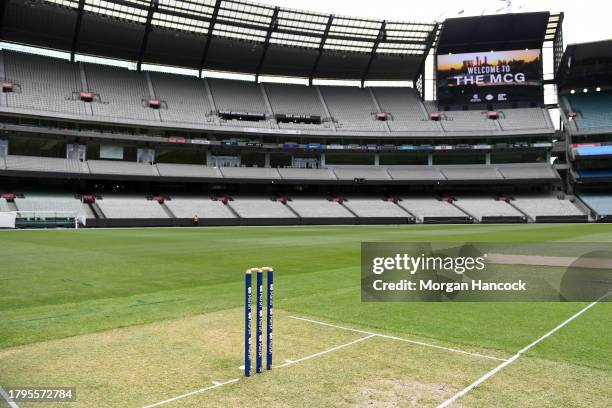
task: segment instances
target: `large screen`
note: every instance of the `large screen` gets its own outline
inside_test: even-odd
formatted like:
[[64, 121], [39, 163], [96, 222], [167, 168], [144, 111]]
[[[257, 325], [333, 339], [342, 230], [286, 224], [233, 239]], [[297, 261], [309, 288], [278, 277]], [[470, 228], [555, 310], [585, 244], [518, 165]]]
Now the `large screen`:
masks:
[[449, 106], [477, 104], [511, 103], [518, 102], [532, 102], [541, 103], [543, 96], [541, 56], [540, 50], [520, 50], [437, 55], [437, 95], [439, 104]]

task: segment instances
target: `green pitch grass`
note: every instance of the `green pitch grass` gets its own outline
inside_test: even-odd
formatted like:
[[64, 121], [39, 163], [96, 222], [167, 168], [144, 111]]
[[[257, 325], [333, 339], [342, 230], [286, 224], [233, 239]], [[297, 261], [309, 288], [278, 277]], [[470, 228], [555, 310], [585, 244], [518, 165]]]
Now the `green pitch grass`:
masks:
[[[275, 365], [283, 364], [358, 340], [351, 346], [161, 406], [284, 406], [437, 406], [501, 362], [376, 337], [363, 340], [364, 334], [331, 328], [292, 319], [297, 316], [506, 359], [587, 305], [583, 303], [360, 303], [360, 241], [519, 242], [612, 242], [612, 225], [473, 225], [459, 226], [312, 227], [87, 230], [71, 231], [1, 231], [0, 237], [0, 386], [76, 386], [78, 407], [138, 407], [241, 377], [244, 269], [254, 266], [271, 265], [275, 267]], [[496, 406], [607, 407], [612, 399], [612, 304], [602, 302], [536, 346], [510, 366], [457, 402], [460, 407]], [[19, 407], [54, 405], [25, 403]]]

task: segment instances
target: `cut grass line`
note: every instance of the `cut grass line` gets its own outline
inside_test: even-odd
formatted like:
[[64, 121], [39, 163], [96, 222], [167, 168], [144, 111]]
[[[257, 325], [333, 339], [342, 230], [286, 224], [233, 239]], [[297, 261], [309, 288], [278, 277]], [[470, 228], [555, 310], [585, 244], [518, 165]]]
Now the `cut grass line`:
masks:
[[0, 394], [6, 402], [10, 408], [19, 408], [18, 406], [11, 398], [1, 386], [0, 388]]
[[451, 352], [469, 355], [475, 357], [488, 359], [506, 362], [508, 360], [501, 358], [467, 351], [459, 349], [446, 347], [414, 340], [378, 333], [361, 330], [333, 324], [310, 319], [308, 319], [296, 316], [289, 316], [290, 318], [316, 324], [330, 327], [354, 332], [372, 335], [382, 338], [399, 341], [422, 346], [439, 349]]
[[144, 406], [143, 408], [151, 408], [155, 407], [172, 402], [190, 396], [230, 384], [237, 382], [241, 379], [237, 378], [224, 382], [213, 382], [214, 385], [204, 388], [199, 389], [188, 393], [184, 394], [168, 399]]
[[317, 357], [349, 346], [376, 336], [375, 334], [371, 334], [360, 338], [350, 342], [319, 352], [299, 359], [287, 361], [286, 363], [273, 367], [275, 368], [282, 368]]
[[444, 408], [449, 406], [478, 386], [496, 374], [504, 368], [520, 358], [523, 354], [539, 343], [547, 338], [571, 322], [605, 298], [612, 294], [612, 290], [585, 307], [564, 321], [548, 332], [520, 350], [511, 358], [493, 369], [453, 396], [436, 407], [439, 408]]

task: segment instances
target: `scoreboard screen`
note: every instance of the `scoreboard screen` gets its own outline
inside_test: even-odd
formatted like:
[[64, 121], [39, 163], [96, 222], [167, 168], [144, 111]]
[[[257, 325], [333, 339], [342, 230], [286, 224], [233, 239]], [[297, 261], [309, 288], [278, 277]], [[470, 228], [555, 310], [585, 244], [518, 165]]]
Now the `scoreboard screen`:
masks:
[[453, 53], [437, 55], [437, 97], [440, 105], [455, 106], [459, 105], [528, 102], [542, 103], [543, 92], [541, 50], [527, 50], [494, 51], [453, 54]]

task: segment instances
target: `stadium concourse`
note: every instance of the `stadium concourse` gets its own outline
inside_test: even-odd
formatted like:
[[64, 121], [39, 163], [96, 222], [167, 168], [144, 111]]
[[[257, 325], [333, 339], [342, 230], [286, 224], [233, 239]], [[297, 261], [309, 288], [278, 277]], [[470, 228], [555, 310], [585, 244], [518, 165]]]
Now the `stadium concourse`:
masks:
[[[558, 70], [557, 86], [563, 126], [557, 131], [548, 111], [555, 106], [544, 100], [540, 65], [566, 66], [560, 60], [577, 60], [584, 52], [606, 54], [606, 43], [569, 46], [564, 54], [561, 34], [563, 13], [519, 13], [516, 21], [505, 15], [481, 17], [510, 33], [520, 19], [523, 31], [483, 57], [479, 37], [470, 37], [471, 27], [481, 27], [479, 18], [450, 19], [442, 23], [405, 23], [344, 18], [226, 0], [220, 0], [215, 7], [190, 8], [181, 2], [172, 6], [123, 8], [112, 2], [91, 8], [87, 2], [39, 2], [25, 13], [21, 2], [9, 1], [4, 5], [2, 41], [31, 47], [14, 50], [4, 46], [0, 53], [0, 195], [0, 211], [17, 214], [16, 226], [37, 226], [36, 220], [61, 214], [85, 227], [136, 226], [464, 223], [512, 223], [608, 221], [612, 198], [604, 183], [610, 179], [609, 150], [605, 135], [612, 131], [609, 113], [612, 97], [604, 82], [588, 87], [578, 69]], [[456, 92], [445, 80], [448, 67], [488, 69], [487, 58], [525, 62], [524, 72], [508, 76], [507, 81], [528, 77], [521, 94], [506, 86], [483, 99], [475, 87]], [[437, 100], [426, 100], [425, 60], [430, 55], [438, 58]], [[192, 21], [209, 18], [202, 58], [186, 57], [195, 50]], [[141, 25], [142, 42], [138, 44], [107, 35], [103, 48], [91, 40], [99, 31], [126, 33]], [[251, 46], [261, 54], [245, 58], [243, 30], [251, 30]], [[252, 80], [227, 79], [222, 75], [206, 75], [209, 70], [249, 74]], [[76, 27], [72, 36], [45, 22], [50, 17]], [[275, 82], [274, 76], [303, 78], [303, 85]], [[550, 62], [538, 50], [545, 46], [555, 49]], [[296, 20], [310, 23], [311, 33], [305, 36]], [[110, 64], [112, 59], [131, 63], [134, 70]], [[164, 64], [185, 68], [188, 75], [165, 69]], [[358, 81], [361, 86], [338, 85], [337, 79]], [[380, 86], [385, 81], [400, 81], [406, 86]], [[176, 12], [193, 19], [176, 20]], [[258, 21], [252, 27], [243, 25], [248, 20]], [[475, 80], [466, 72], [464, 81]]]

